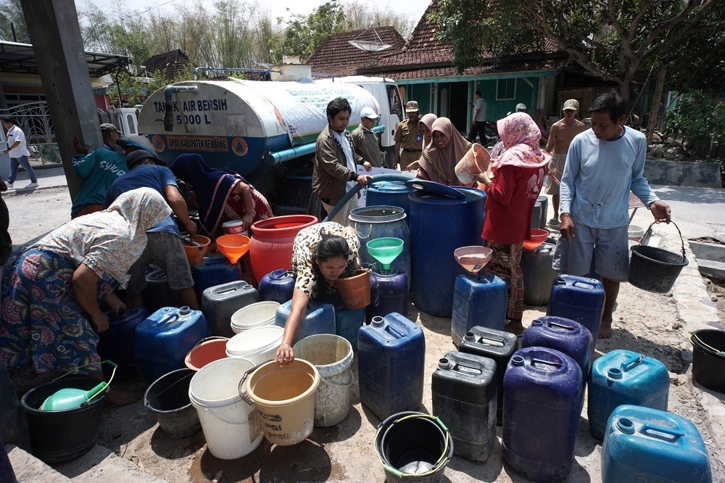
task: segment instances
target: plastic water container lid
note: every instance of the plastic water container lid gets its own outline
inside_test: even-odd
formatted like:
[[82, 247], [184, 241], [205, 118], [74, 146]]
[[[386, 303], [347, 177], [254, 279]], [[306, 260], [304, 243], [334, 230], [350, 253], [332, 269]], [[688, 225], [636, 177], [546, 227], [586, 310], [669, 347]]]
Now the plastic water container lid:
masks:
[[223, 223], [222, 226], [224, 228], [228, 228], [232, 227], [241, 226], [244, 224], [244, 220], [235, 219], [237, 220], [231, 220]]
[[276, 313], [281, 304], [275, 301], [263, 301], [248, 305], [234, 312], [231, 318], [231, 325], [232, 331], [236, 334], [258, 327], [270, 325], [274, 323]]
[[210, 407], [223, 407], [233, 403], [241, 398], [238, 387], [241, 376], [245, 371], [253, 368], [255, 364], [248, 360], [240, 358], [227, 358], [214, 361], [206, 365], [194, 374], [189, 385], [189, 398], [195, 406]]
[[226, 354], [230, 357], [242, 357], [251, 356], [269, 351], [279, 346], [282, 341], [284, 328], [274, 325], [267, 326], [254, 328], [234, 336], [227, 342], [226, 349]]

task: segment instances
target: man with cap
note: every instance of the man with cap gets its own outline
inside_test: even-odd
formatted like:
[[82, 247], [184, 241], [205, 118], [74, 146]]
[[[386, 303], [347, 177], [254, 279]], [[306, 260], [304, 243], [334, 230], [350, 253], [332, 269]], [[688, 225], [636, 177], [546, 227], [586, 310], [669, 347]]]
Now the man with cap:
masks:
[[396, 153], [400, 163], [400, 169], [403, 171], [407, 170], [409, 165], [418, 160], [421, 156], [423, 137], [419, 130], [419, 110], [418, 101], [411, 100], [406, 103], [406, 109], [407, 119], [400, 122], [398, 125], [394, 136]]
[[119, 145], [120, 133], [116, 127], [109, 123], [103, 123], [100, 127], [104, 144], [88, 154], [88, 147], [82, 146], [77, 138], [74, 141], [75, 149], [79, 154], [73, 158], [73, 166], [76, 173], [81, 179], [80, 190], [74, 195], [71, 211], [72, 218], [99, 211], [103, 209], [108, 189], [117, 178], [125, 174], [127, 170], [126, 159], [124, 155], [124, 149]]
[[110, 150], [117, 152], [124, 155], [124, 150], [118, 142], [122, 135], [116, 126], [110, 123], [102, 123], [100, 126], [100, 130], [102, 135], [104, 146]]
[[564, 117], [552, 125], [549, 134], [546, 148], [552, 155], [552, 160], [549, 166], [549, 177], [547, 183], [547, 194], [552, 195], [554, 211], [554, 216], [548, 223], [552, 226], [559, 226], [559, 204], [560, 200], [559, 191], [559, 185], [564, 168], [566, 156], [571, 142], [576, 135], [586, 130], [586, 125], [582, 122], [576, 119], [576, 115], [579, 109], [579, 102], [575, 99], [569, 99], [564, 102], [562, 109]]
[[356, 154], [362, 158], [364, 167], [369, 170], [373, 167], [383, 167], [383, 157], [379, 147], [379, 141], [378, 137], [372, 130], [379, 116], [371, 107], [365, 106], [361, 112], [361, 124], [351, 133], [351, 137], [353, 148]]
[[[141, 294], [145, 286], [145, 275], [149, 264], [156, 265], [166, 272], [170, 289], [178, 292], [181, 303], [193, 308], [199, 307], [190, 266], [180, 239], [181, 234], [174, 219], [170, 216], [146, 232], [148, 236], [147, 246], [139, 260], [135, 263], [129, 272], [131, 276], [127, 291], [127, 304], [132, 307], [141, 305]], [[190, 218], [187, 204], [179, 190], [174, 174], [156, 154], [139, 148], [127, 155], [128, 172], [113, 182], [108, 191], [106, 198], [106, 206], [110, 205], [120, 194], [142, 187], [154, 189], [162, 195], [172, 209], [177, 219], [187, 232], [193, 235], [197, 232], [197, 226]]]

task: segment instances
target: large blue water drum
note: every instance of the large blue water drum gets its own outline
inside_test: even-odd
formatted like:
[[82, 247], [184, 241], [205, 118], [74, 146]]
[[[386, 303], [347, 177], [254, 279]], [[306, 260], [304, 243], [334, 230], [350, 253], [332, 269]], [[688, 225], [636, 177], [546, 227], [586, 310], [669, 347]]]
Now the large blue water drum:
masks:
[[409, 195], [411, 206], [412, 280], [412, 290], [414, 302], [419, 309], [431, 315], [450, 318], [452, 312], [454, 283], [457, 275], [463, 273], [454, 258], [453, 252], [457, 247], [482, 244], [481, 233], [483, 224], [485, 193], [479, 190], [470, 188], [455, 188], [465, 193], [465, 199], [458, 200], [417, 192]]
[[[410, 255], [410, 236], [408, 226], [405, 220], [407, 216], [404, 210], [397, 206], [380, 205], [363, 207], [354, 209], [349, 215], [350, 225], [356, 230], [360, 245], [359, 255], [361, 264], [373, 267], [373, 271], [380, 273], [410, 273], [411, 262]], [[367, 241], [382, 237], [394, 237], [402, 239], [404, 243], [403, 250], [392, 264], [389, 271], [385, 271], [380, 263], [368, 254]]]
[[403, 208], [408, 216], [405, 221], [410, 224], [410, 205], [408, 196], [413, 190], [402, 181], [380, 181], [371, 183], [367, 188], [366, 201], [367, 206], [385, 205], [390, 206], [397, 206]]

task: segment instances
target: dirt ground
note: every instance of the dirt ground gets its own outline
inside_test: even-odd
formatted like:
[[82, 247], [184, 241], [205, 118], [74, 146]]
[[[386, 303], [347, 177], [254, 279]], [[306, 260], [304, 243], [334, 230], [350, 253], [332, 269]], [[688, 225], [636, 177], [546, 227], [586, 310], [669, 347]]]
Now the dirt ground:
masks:
[[[187, 439], [173, 440], [158, 428], [152, 415], [139, 402], [128, 406], [106, 410], [101, 431], [101, 444], [138, 465], [141, 470], [170, 482], [243, 481], [257, 482], [306, 481], [384, 481], [384, 472], [374, 450], [375, 429], [379, 421], [357, 402], [344, 422], [333, 428], [315, 429], [308, 441], [294, 447], [270, 447], [265, 442], [249, 456], [233, 462], [219, 461], [207, 452], [202, 431]], [[697, 425], [709, 447], [714, 481], [725, 481], [725, 467], [722, 456], [709, 443], [709, 429], [704, 424], [703, 413], [688, 381], [689, 359], [683, 349], [690, 348], [686, 335], [677, 319], [673, 300], [670, 296], [645, 293], [625, 284], [622, 288], [615, 317], [615, 329], [612, 339], [597, 341], [598, 355], [617, 348], [631, 349], [659, 359], [668, 366], [671, 378], [669, 410], [690, 419]], [[426, 343], [426, 365], [423, 410], [431, 412], [431, 376], [441, 355], [454, 348], [450, 338], [450, 320], [416, 313], [414, 307], [410, 317], [423, 327]], [[499, 439], [493, 454], [485, 464], [476, 464], [454, 457], [444, 475], [451, 482], [487, 481], [518, 482], [528, 481], [502, 464], [499, 427]], [[601, 446], [589, 435], [585, 406], [583, 410], [576, 448], [576, 461], [567, 482], [601, 482]], [[529, 308], [525, 313], [525, 324], [544, 313], [544, 308]]]

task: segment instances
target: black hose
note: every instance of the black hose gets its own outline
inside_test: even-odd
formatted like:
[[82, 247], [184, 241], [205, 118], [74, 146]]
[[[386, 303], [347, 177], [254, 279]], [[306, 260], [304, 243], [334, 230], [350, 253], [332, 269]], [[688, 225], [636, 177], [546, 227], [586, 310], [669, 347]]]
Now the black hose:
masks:
[[[330, 221], [342, 208], [346, 203], [365, 186], [358, 184], [351, 189], [342, 197], [323, 221]], [[371, 176], [371, 179], [368, 184], [373, 184], [377, 182], [388, 181], [397, 181], [406, 182], [414, 178], [400, 174], [384, 174], [382, 175]]]

